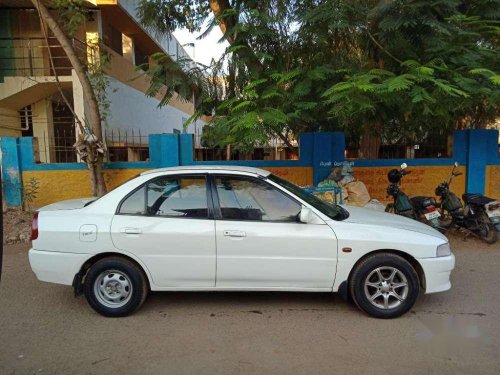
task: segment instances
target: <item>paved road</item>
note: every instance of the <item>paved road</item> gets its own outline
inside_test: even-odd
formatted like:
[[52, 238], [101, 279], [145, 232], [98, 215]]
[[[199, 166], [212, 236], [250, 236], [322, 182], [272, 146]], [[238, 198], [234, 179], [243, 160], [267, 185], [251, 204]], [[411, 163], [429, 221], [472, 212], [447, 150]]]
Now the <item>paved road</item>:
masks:
[[88, 307], [84, 298], [74, 299], [71, 288], [38, 282], [29, 268], [26, 245], [9, 246], [6, 250], [4, 274], [0, 288], [0, 374], [95, 374], [108, 373], [139, 374], [157, 373], [168, 374], [309, 374], [319, 373], [464, 374], [500, 374], [500, 246], [487, 247], [474, 240], [463, 241], [456, 238], [453, 242], [458, 264], [452, 280], [454, 285], [450, 292], [421, 297], [413, 310], [404, 317], [389, 321], [372, 319], [359, 312], [351, 305], [329, 294], [283, 293], [160, 293], [151, 295], [141, 310], [131, 317], [119, 319], [102, 318]]

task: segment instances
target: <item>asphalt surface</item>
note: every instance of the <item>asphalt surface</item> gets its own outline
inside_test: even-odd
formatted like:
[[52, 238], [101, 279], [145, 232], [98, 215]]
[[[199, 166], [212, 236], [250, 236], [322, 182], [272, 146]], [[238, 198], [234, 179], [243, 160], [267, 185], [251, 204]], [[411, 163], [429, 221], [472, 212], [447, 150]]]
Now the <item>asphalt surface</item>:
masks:
[[385, 373], [396, 374], [500, 374], [500, 245], [488, 246], [472, 239], [465, 241], [455, 238], [451, 241], [457, 258], [457, 267], [452, 277], [453, 289], [445, 293], [421, 296], [411, 312], [396, 320], [379, 320], [368, 317], [340, 298], [326, 293], [162, 293], [151, 294], [144, 306], [134, 316], [118, 319], [101, 317], [90, 308], [83, 297], [74, 299], [71, 288], [37, 281], [29, 266], [27, 256], [28, 245], [11, 245], [6, 247], [5, 261], [0, 289], [0, 374], [100, 374], [104, 373], [143, 374], [312, 374], [320, 373], [357, 374]]

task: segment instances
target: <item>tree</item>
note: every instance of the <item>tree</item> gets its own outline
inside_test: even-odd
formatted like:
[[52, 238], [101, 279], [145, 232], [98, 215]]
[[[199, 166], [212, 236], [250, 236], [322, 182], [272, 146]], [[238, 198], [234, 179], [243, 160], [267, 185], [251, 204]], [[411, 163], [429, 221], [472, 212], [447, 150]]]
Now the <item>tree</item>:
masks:
[[[44, 23], [46, 23], [48, 27], [61, 46], [69, 60], [82, 86], [83, 95], [88, 105], [88, 123], [75, 117], [80, 129], [80, 134], [76, 146], [77, 151], [80, 155], [81, 159], [87, 164], [90, 174], [91, 191], [93, 196], [103, 196], [106, 192], [106, 187], [103, 176], [103, 171], [104, 149], [102, 138], [103, 134], [101, 124], [101, 116], [98, 102], [85, 65], [80, 60], [70, 39], [65, 30], [61, 27], [43, 2], [42, 0], [31, 0], [34, 7], [38, 10], [42, 23], [42, 27], [45, 28]], [[71, 7], [72, 12], [76, 9], [73, 0], [56, 0], [55, 5], [60, 9]], [[50, 57], [53, 73], [57, 78], [57, 74], [53, 64], [52, 57]], [[77, 16], [72, 20], [81, 19], [81, 13], [77, 12]], [[45, 36], [47, 40], [47, 31], [44, 29]], [[50, 47], [48, 50], [50, 56]]]
[[[219, 26], [229, 44], [224, 59], [226, 89], [222, 98], [202, 92], [197, 105], [201, 112], [214, 112], [213, 125], [222, 129], [215, 134], [225, 134], [225, 141], [239, 147], [265, 142], [269, 136], [278, 136], [286, 141], [304, 131], [344, 130], [349, 138], [356, 140], [364, 157], [377, 157], [382, 138], [418, 138], [431, 132], [462, 128], [482, 128], [500, 113], [500, 62], [498, 45], [500, 0], [459, 1], [455, 0], [436, 0], [431, 3], [423, 0], [402, 1], [314, 0], [295, 1], [275, 0], [256, 1], [242, 0], [175, 0], [142, 0], [139, 11], [145, 26], [166, 34], [180, 27], [198, 30]], [[169, 77], [164, 77], [163, 83], [168, 84]]]

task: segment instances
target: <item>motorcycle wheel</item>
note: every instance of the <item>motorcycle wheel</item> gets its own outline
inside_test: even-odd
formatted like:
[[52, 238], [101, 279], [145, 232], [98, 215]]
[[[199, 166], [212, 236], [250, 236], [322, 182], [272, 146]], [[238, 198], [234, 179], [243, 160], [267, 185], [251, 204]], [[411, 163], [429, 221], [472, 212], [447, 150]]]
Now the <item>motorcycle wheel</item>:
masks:
[[443, 215], [438, 218], [439, 226], [442, 230], [445, 230], [451, 227], [453, 223], [453, 219], [452, 216], [447, 213], [445, 215], [444, 211], [442, 214]]
[[489, 218], [487, 216], [483, 211], [480, 215], [479, 220], [479, 227], [478, 234], [481, 239], [485, 242], [489, 244], [493, 244], [496, 242], [497, 238], [497, 232], [494, 226], [494, 225], [489, 222]]
[[387, 204], [385, 208], [385, 212], [390, 213], [395, 213], [395, 211], [394, 204], [390, 203], [388, 204]]

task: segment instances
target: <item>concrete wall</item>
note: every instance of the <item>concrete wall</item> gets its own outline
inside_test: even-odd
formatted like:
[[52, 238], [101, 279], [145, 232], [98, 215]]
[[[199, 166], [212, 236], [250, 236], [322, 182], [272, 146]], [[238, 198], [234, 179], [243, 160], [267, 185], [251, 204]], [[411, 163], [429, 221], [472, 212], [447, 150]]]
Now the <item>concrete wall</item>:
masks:
[[[361, 180], [365, 182], [373, 198], [386, 202], [387, 172], [405, 162], [412, 173], [403, 179], [403, 190], [412, 195], [421, 195], [434, 196], [435, 187], [448, 176], [455, 160], [460, 164], [459, 170], [465, 174], [453, 180], [452, 190], [460, 196], [464, 191], [471, 192], [485, 193], [493, 198], [500, 199], [500, 160], [498, 156], [498, 131], [456, 131], [454, 138], [454, 157], [445, 159], [372, 160], [354, 160], [354, 173]], [[303, 133], [300, 138], [300, 160], [272, 161], [233, 161], [199, 162], [193, 160], [193, 137], [189, 135], [163, 134], [149, 135], [150, 162], [114, 162], [105, 164], [105, 180], [109, 190], [146, 169], [183, 165], [244, 165], [266, 169], [301, 186], [315, 184], [326, 176], [332, 168], [344, 161], [343, 156], [345, 145], [343, 134], [336, 132], [331, 133]], [[34, 178], [38, 181], [40, 189], [34, 203], [35, 207], [66, 199], [85, 197], [90, 195], [88, 172], [84, 164], [74, 163], [48, 164], [38, 164], [34, 162], [32, 138], [7, 138], [1, 138], [3, 184], [7, 206], [18, 206], [22, 203], [23, 189], [28, 186], [30, 179]], [[486, 149], [486, 152], [476, 152], [479, 148]], [[470, 159], [471, 154], [476, 155], [475, 159]]]
[[[140, 129], [142, 134], [150, 134], [173, 133], [174, 129], [183, 131], [183, 123], [190, 115], [174, 106], [168, 105], [158, 109], [159, 99], [148, 97], [142, 92], [110, 77], [110, 84], [107, 92], [108, 98], [111, 104], [110, 111], [111, 114], [107, 120], [107, 129], [132, 129], [136, 132]], [[204, 123], [198, 120], [196, 124], [192, 124], [185, 129], [189, 133], [200, 133]]]
[[[447, 178], [453, 166], [411, 166], [407, 168], [411, 173], [403, 178], [401, 186], [403, 191], [411, 196], [421, 195], [422, 196], [434, 196], [436, 187]], [[372, 197], [384, 203], [389, 203], [393, 199], [387, 196], [386, 190], [388, 185], [387, 174], [392, 168], [400, 168], [400, 165], [394, 164], [395, 165], [384, 167], [354, 167], [354, 176], [365, 183]], [[465, 186], [466, 178], [465, 174], [466, 170], [465, 166], [461, 166], [457, 169], [465, 175], [454, 178], [450, 189], [460, 197], [466, 191]]]
[[[166, 35], [155, 35], [148, 33], [161, 47], [161, 48], [175, 60], [180, 59], [191, 59], [187, 53], [182, 46], [173, 35], [168, 36]], [[136, 8], [137, 8], [139, 1], [137, 0], [119, 0], [118, 2], [121, 7], [140, 25], [140, 20], [138, 16]], [[195, 66], [194, 62], [191, 66]]]

